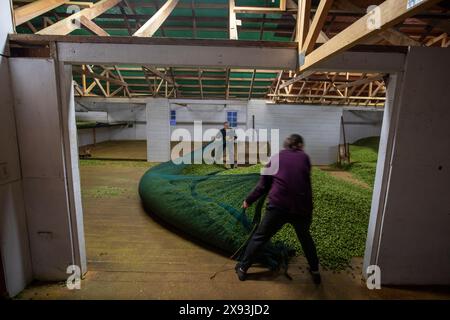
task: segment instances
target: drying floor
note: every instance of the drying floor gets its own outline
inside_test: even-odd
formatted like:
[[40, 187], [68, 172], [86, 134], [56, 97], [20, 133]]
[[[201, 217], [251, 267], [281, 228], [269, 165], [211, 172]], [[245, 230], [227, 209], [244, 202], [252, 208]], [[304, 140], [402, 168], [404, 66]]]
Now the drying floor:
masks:
[[116, 141], [106, 141], [98, 143], [94, 145], [87, 146], [90, 150], [92, 158], [96, 159], [131, 160], [147, 160], [147, 142], [144, 140], [118, 140]]
[[[360, 277], [362, 259], [354, 259], [353, 270], [334, 273], [330, 271], [323, 272], [323, 284], [317, 287], [312, 282], [306, 271], [305, 260], [301, 257], [294, 259], [289, 269], [292, 281], [282, 274], [273, 274], [263, 269], [249, 269], [255, 274], [246, 282], [239, 282], [233, 270], [234, 262], [226, 257], [184, 237], [161, 225], [142, 209], [137, 190], [139, 179], [147, 169], [141, 164], [132, 165], [109, 161], [104, 165], [81, 165], [84, 217], [88, 266], [88, 272], [82, 281], [80, 290], [68, 290], [63, 283], [33, 283], [17, 297], [21, 299], [384, 299], [450, 299], [449, 288], [383, 288], [379, 290], [368, 290]], [[213, 280], [209, 278], [219, 270], [226, 270], [217, 274]]]

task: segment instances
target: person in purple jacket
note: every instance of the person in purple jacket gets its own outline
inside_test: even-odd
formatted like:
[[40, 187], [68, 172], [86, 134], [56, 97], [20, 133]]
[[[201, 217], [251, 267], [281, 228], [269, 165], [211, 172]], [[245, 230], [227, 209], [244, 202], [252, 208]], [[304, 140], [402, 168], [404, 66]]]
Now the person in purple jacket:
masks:
[[309, 270], [315, 283], [320, 284], [319, 262], [315, 245], [309, 230], [312, 220], [313, 203], [310, 173], [311, 165], [308, 155], [303, 150], [303, 138], [297, 134], [292, 134], [284, 141], [284, 149], [278, 155], [277, 161], [279, 161], [278, 171], [272, 175], [262, 175], [257, 185], [244, 201], [242, 206], [246, 209], [262, 196], [268, 192], [268, 203], [265, 214], [260, 224], [247, 245], [243, 257], [235, 269], [240, 280], [244, 281], [247, 275], [247, 271], [266, 243], [282, 228], [284, 224], [289, 223], [293, 225], [310, 267]]

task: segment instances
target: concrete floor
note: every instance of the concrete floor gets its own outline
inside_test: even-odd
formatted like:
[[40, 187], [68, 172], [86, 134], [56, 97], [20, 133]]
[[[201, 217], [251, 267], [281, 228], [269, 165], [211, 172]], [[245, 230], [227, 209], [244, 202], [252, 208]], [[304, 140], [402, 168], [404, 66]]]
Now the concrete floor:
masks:
[[[184, 237], [168, 229], [156, 221], [142, 209], [137, 191], [137, 185], [142, 174], [147, 170], [146, 163], [115, 162], [111, 161], [103, 165], [80, 165], [82, 181], [84, 216], [88, 264], [88, 272], [81, 284], [81, 290], [68, 290], [63, 283], [36, 283], [30, 286], [19, 295], [18, 299], [383, 299], [450, 299], [450, 292], [447, 287], [440, 290], [425, 288], [385, 288], [375, 291], [368, 290], [361, 278], [361, 258], [354, 259], [352, 269], [336, 273], [329, 271], [323, 272], [323, 284], [316, 288], [306, 271], [305, 259], [301, 257], [294, 259], [288, 271], [294, 280], [289, 280], [282, 274], [273, 274], [262, 269], [250, 269], [254, 274], [249, 281], [243, 282], [238, 281], [233, 270], [234, 262], [226, 257]], [[214, 279], [209, 279], [218, 270], [226, 270], [217, 274]]]

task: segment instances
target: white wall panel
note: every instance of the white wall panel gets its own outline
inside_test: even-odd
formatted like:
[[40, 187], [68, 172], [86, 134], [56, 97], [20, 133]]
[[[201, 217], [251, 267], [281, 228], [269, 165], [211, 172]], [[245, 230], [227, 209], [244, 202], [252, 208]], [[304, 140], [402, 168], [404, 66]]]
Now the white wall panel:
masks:
[[32, 280], [32, 273], [28, 234], [23, 195], [22, 194], [22, 185], [21, 181], [17, 181], [0, 186], [0, 245], [1, 259], [3, 263], [4, 272], [7, 291], [10, 296], [14, 296], [24, 289], [27, 284]]
[[32, 280], [31, 262], [21, 179], [19, 153], [14, 112], [14, 104], [10, 77], [9, 62], [6, 41], [8, 34], [14, 31], [11, 12], [10, 1], [0, 1], [0, 52], [6, 56], [0, 56], [0, 182], [0, 250], [3, 273], [5, 277], [5, 283], [7, 294], [14, 297]]
[[194, 137], [194, 121], [202, 121], [202, 127], [203, 131], [210, 129], [222, 129], [224, 121], [227, 121], [227, 111], [237, 111], [238, 119], [238, 128], [246, 129], [247, 121], [247, 107], [245, 104], [239, 105], [235, 104], [216, 104], [205, 101], [204, 104], [197, 103], [184, 106], [174, 103], [171, 104], [170, 109], [176, 111], [176, 120], [177, 124], [175, 126], [171, 126], [171, 132], [177, 129], [185, 129], [189, 131], [193, 139]]
[[309, 155], [313, 164], [318, 165], [324, 165], [336, 162], [337, 156], [337, 152], [340, 136], [340, 118], [342, 114], [342, 108], [336, 107], [309, 106], [299, 105], [277, 105], [267, 104], [262, 100], [250, 100], [248, 106], [248, 116], [247, 127], [252, 128], [252, 117], [255, 116], [255, 129], [279, 129], [280, 135], [280, 147], [285, 137], [290, 134], [295, 133], [302, 135], [305, 140], [305, 150]]
[[395, 106], [398, 116], [392, 119], [391, 133], [393, 137], [392, 155], [388, 159], [390, 168], [388, 177], [385, 181], [383, 187], [387, 192], [385, 200], [382, 204], [382, 219], [378, 221], [379, 236], [374, 242], [379, 244], [375, 257], [371, 262], [381, 267], [381, 281], [385, 284], [406, 284], [413, 285], [450, 284], [450, 142], [450, 108], [446, 102], [450, 101], [450, 92], [448, 84], [450, 49], [412, 47], [409, 51], [399, 98]]
[[[94, 137], [93, 128], [87, 128], [83, 129], [79, 129], [77, 130], [78, 142], [78, 146], [82, 146], [89, 145], [94, 143]], [[95, 128], [95, 142], [98, 143], [111, 140], [110, 136], [110, 132], [109, 128], [105, 127], [101, 127], [99, 128]]]
[[67, 276], [65, 271], [67, 266], [73, 263], [72, 241], [70, 229], [70, 213], [67, 190], [62, 135], [62, 122], [60, 104], [58, 97], [59, 87], [57, 83], [55, 66], [53, 61], [48, 59], [20, 58], [10, 58], [12, 84], [15, 104], [18, 138], [22, 167], [24, 198], [31, 251], [33, 274], [34, 278], [41, 280], [64, 280]]

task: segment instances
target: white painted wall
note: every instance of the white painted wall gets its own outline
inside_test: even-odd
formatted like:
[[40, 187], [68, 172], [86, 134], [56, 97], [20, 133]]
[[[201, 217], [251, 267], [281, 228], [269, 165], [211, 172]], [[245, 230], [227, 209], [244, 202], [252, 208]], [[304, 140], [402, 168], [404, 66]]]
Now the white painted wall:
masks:
[[175, 103], [170, 103], [170, 110], [176, 110], [176, 126], [171, 126], [171, 132], [180, 128], [188, 130], [193, 138], [194, 136], [194, 121], [202, 121], [202, 125], [203, 131], [210, 129], [222, 129], [224, 121], [227, 121], [227, 111], [237, 111], [238, 119], [238, 128], [246, 129], [247, 123], [247, 105], [244, 103], [240, 104], [218, 104], [211, 102], [204, 103], [197, 103], [182, 105]]
[[[145, 104], [129, 103], [99, 102], [93, 102], [79, 97], [76, 106], [76, 116], [78, 120], [87, 121], [95, 121], [105, 123], [130, 122], [131, 126], [115, 126], [107, 128], [96, 129], [97, 137], [97, 142], [113, 140], [146, 140], [146, 109]], [[92, 129], [80, 129], [78, 135], [79, 146], [93, 143]]]
[[147, 160], [151, 162], [162, 162], [170, 160], [170, 138], [171, 132], [169, 120], [170, 112], [169, 100], [161, 98], [150, 99], [146, 106], [147, 113], [147, 131], [146, 129], [147, 137]]
[[[366, 254], [370, 254], [368, 264], [377, 264], [381, 269], [381, 284], [408, 284], [413, 285], [450, 284], [450, 125], [450, 119], [448, 75], [450, 71], [450, 50], [441, 48], [432, 48], [412, 47], [408, 54], [402, 83], [399, 90], [399, 96], [394, 106], [394, 116], [390, 118], [390, 127], [391, 151], [386, 161], [388, 168], [388, 177], [383, 180], [381, 190], [387, 194], [379, 205], [381, 212], [372, 212], [371, 221], [377, 221], [374, 229], [379, 231], [372, 243], [368, 243]], [[381, 215], [378, 219], [373, 214]]]
[[[176, 110], [177, 126], [169, 126], [170, 135], [176, 129], [183, 128], [188, 130], [193, 138], [193, 122], [200, 119], [203, 123], [203, 131], [212, 128], [220, 129], [226, 119], [226, 111], [238, 111], [238, 127], [243, 129], [252, 128], [253, 124], [253, 115], [255, 120], [255, 129], [280, 129], [280, 135], [279, 143], [281, 147], [285, 137], [292, 133], [300, 133], [306, 140], [306, 149], [314, 165], [326, 165], [336, 162], [338, 145], [340, 140], [342, 107], [309, 106], [297, 105], [277, 105], [267, 104], [262, 100], [252, 100], [245, 105], [234, 102], [221, 101], [187, 102], [181, 103], [168, 100], [169, 108], [163, 107], [158, 103], [156, 108], [150, 101], [147, 108], [154, 108], [148, 112], [148, 120], [154, 123], [148, 126], [148, 136], [159, 144], [162, 149], [154, 148], [153, 152], [163, 151], [166, 156], [161, 154], [155, 155], [148, 154], [149, 159], [161, 159], [157, 161], [165, 161], [169, 160], [166, 148], [168, 143], [163, 141], [167, 135], [167, 128], [169, 121], [170, 110]], [[149, 137], [149, 151], [152, 142]]]
[[[21, 179], [19, 154], [16, 130], [13, 99], [10, 79], [9, 58], [0, 55], [0, 163], [0, 252], [3, 271], [5, 278], [6, 289], [9, 296], [14, 296], [20, 292], [31, 279], [32, 275], [28, 235]], [[7, 55], [6, 40], [7, 34], [13, 32], [13, 26], [9, 1], [0, 1], [0, 53]]]
[[252, 117], [255, 116], [255, 129], [264, 129], [269, 128], [279, 129], [280, 135], [280, 147], [281, 147], [285, 137], [293, 133], [297, 133], [303, 136], [305, 143], [305, 150], [309, 155], [314, 165], [327, 165], [336, 162], [337, 158], [337, 153], [340, 136], [340, 121], [342, 113], [342, 108], [338, 107], [311, 106], [299, 105], [279, 105], [267, 104], [262, 100], [250, 100], [248, 104], [248, 120], [247, 127], [252, 128]]
[[[77, 129], [78, 142], [78, 146], [81, 146], [90, 145], [94, 143], [94, 129], [90, 128], [86, 128], [84, 129]], [[111, 137], [111, 128], [105, 127], [101, 127], [99, 128], [95, 128], [95, 142], [98, 143], [112, 140]]]

